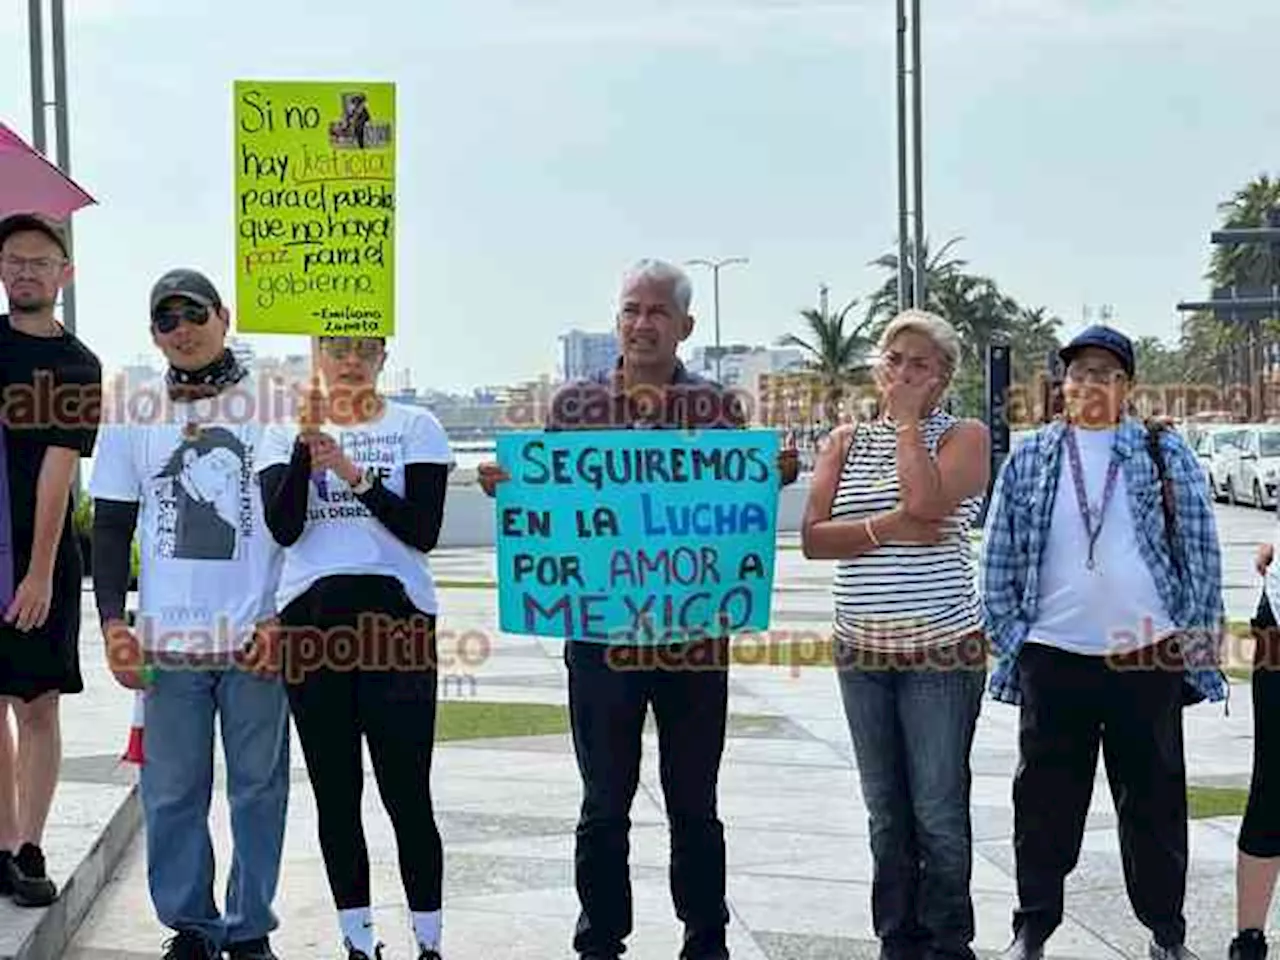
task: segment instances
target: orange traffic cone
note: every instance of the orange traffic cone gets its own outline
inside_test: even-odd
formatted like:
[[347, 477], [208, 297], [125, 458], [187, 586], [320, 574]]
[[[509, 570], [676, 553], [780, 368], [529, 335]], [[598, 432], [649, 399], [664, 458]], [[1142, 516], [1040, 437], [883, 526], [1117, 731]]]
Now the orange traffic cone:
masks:
[[124, 762], [142, 765], [144, 757], [144, 728], [145, 702], [143, 693], [139, 690], [135, 695], [135, 700], [132, 720], [129, 732], [127, 747], [121, 759]]

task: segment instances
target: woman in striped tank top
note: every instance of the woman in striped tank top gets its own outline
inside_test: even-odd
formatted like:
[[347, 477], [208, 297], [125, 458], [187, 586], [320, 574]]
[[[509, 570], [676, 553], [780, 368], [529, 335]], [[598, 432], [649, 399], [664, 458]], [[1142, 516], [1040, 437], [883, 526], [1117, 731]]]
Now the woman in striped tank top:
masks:
[[882, 335], [876, 375], [881, 416], [873, 422], [840, 426], [833, 434], [817, 465], [801, 531], [806, 557], [837, 560], [834, 588], [836, 665], [869, 821], [874, 870], [871, 910], [883, 960], [973, 960], [974, 917], [971, 897], [970, 750], [985, 683], [986, 655], [969, 532], [981, 507], [989, 479], [990, 437], [982, 422], [957, 420], [939, 408], [961, 355], [957, 332], [941, 317], [913, 309], [896, 316]]

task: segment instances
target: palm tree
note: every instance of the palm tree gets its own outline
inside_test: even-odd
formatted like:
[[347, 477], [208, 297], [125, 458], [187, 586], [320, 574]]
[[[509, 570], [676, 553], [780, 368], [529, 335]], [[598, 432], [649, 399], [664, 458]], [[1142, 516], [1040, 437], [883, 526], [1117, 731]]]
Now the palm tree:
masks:
[[1011, 333], [1012, 359], [1014, 380], [1025, 385], [1035, 383], [1039, 375], [1045, 371], [1050, 354], [1055, 353], [1061, 346], [1059, 332], [1063, 322], [1056, 316], [1047, 316], [1046, 307], [1029, 308], [1019, 307]]
[[[1215, 340], [1218, 347], [1216, 355], [1220, 386], [1226, 386], [1228, 382], [1253, 377], [1262, 361], [1264, 342], [1274, 342], [1277, 332], [1274, 324], [1264, 320], [1236, 323], [1224, 322], [1215, 317], [1209, 317], [1195, 323], [1200, 338]], [[1243, 244], [1216, 247], [1206, 279], [1216, 288], [1231, 286], [1256, 289], [1270, 287], [1280, 276], [1274, 256], [1268, 246], [1260, 244]], [[1280, 204], [1280, 180], [1262, 174], [1235, 192], [1230, 199], [1218, 206], [1225, 228], [1268, 226], [1270, 212]], [[1216, 335], [1207, 338], [1205, 327], [1216, 331]]]
[[849, 314], [858, 301], [854, 299], [834, 314], [820, 309], [805, 309], [799, 312], [811, 335], [807, 338], [788, 333], [779, 339], [778, 345], [798, 347], [807, 354], [806, 367], [815, 374], [823, 392], [824, 418], [832, 426], [846, 387], [855, 381], [870, 368], [869, 357], [876, 343], [867, 333], [873, 319], [868, 317], [849, 330], [844, 327]]
[[[887, 270], [890, 275], [868, 301], [866, 317], [881, 329], [898, 312], [899, 296], [898, 284], [899, 258], [897, 252], [890, 252], [876, 259], [869, 265]], [[923, 259], [925, 265], [927, 309], [936, 309], [935, 293], [941, 283], [967, 265], [967, 261], [948, 257], [949, 250], [963, 238], [955, 236], [934, 254], [930, 254], [927, 240], [923, 247]], [[914, 284], [914, 274], [913, 249], [909, 248], [907, 271], [907, 284]]]
[[[1242, 244], [1215, 248], [1209, 279], [1219, 286], [1269, 283], [1270, 254], [1265, 246], [1258, 244]], [[1224, 228], [1259, 227], [1267, 225], [1267, 217], [1270, 210], [1280, 205], [1280, 181], [1263, 174], [1235, 192], [1231, 199], [1219, 205]]]

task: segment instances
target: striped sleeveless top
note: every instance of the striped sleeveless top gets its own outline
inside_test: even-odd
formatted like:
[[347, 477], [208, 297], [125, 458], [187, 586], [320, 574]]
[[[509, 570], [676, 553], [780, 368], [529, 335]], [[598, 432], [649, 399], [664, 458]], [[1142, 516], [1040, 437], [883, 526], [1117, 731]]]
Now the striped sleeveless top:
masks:
[[[835, 640], [861, 649], [886, 652], [913, 652], [949, 644], [980, 631], [982, 622], [969, 532], [981, 509], [982, 497], [972, 497], [962, 502], [943, 525], [943, 539], [937, 544], [892, 543], [882, 538], [883, 546], [855, 558], [838, 561], [834, 580]], [[896, 461], [897, 436], [894, 424], [877, 421], [858, 424], [838, 481], [831, 512], [832, 519], [857, 520], [894, 509], [899, 505], [900, 493]], [[959, 420], [936, 409], [923, 424], [923, 439], [935, 458], [940, 439]]]

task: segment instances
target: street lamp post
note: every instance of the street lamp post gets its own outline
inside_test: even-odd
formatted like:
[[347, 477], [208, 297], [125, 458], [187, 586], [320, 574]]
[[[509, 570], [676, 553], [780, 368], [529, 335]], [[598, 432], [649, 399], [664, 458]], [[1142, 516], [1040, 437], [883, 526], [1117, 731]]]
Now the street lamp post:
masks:
[[[67, 102], [66, 35], [64, 0], [48, 0], [50, 17], [54, 100], [46, 100], [45, 68], [44, 9], [46, 0], [29, 0], [29, 34], [33, 145], [40, 154], [48, 156], [46, 110], [52, 105], [55, 111], [56, 165], [65, 174], [70, 175], [70, 140]], [[74, 282], [66, 285], [62, 292], [62, 320], [69, 331], [76, 332], [76, 303]], [[67, 217], [63, 230], [70, 253], [73, 249], [71, 218]]]
[[[898, 201], [898, 305], [900, 310], [913, 306], [924, 310], [927, 298], [924, 224], [922, 55], [920, 0], [910, 0], [910, 13], [908, 17], [908, 0], [897, 0], [895, 24], [896, 40]], [[911, 75], [910, 107], [908, 109], [907, 73]], [[910, 34], [911, 57], [908, 65], [908, 30]], [[910, 155], [910, 175], [907, 169]]]
[[733, 264], [745, 264], [749, 262], [746, 257], [731, 257], [717, 260], [699, 259], [693, 259], [686, 261], [690, 265], [699, 265], [711, 268], [713, 276], [713, 306], [714, 324], [716, 381], [721, 383], [721, 361], [722, 355], [720, 325], [719, 292], [719, 272], [721, 267]]

